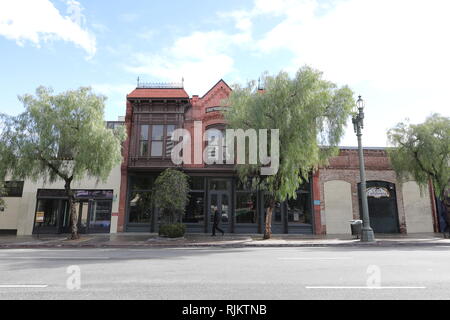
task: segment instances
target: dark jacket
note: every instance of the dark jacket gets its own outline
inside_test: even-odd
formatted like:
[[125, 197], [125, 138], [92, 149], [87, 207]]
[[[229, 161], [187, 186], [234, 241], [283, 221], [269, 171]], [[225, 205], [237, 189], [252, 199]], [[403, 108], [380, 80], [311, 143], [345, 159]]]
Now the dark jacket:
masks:
[[217, 209], [214, 213], [214, 217], [213, 222], [216, 226], [217, 225], [220, 223], [220, 214], [218, 210]]

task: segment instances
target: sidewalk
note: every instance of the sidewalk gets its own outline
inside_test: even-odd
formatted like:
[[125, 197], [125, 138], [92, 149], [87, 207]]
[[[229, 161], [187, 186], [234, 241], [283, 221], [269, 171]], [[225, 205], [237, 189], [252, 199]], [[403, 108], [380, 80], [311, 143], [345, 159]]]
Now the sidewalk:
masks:
[[409, 246], [450, 246], [450, 239], [444, 239], [442, 234], [427, 233], [429, 234], [396, 235], [378, 234], [374, 243], [363, 243], [349, 235], [325, 235], [327, 236], [285, 234], [281, 235], [273, 235], [272, 239], [262, 241], [262, 235], [227, 234], [223, 236], [212, 237], [208, 234], [186, 234], [184, 238], [169, 239], [160, 237], [156, 234], [144, 233], [121, 233], [119, 234], [97, 234], [81, 235], [80, 240], [68, 240], [66, 235], [15, 236], [0, 236], [0, 249], [35, 248], [172, 248], [177, 247], [181, 248], [210, 247], [323, 247], [386, 247]]

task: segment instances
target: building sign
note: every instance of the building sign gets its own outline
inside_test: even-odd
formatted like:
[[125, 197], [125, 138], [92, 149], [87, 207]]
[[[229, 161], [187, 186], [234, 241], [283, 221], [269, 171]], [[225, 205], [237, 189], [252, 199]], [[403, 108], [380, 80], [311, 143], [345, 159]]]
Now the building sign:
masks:
[[45, 216], [44, 212], [36, 212], [36, 223], [43, 223], [44, 221], [44, 214]]
[[386, 198], [390, 197], [390, 193], [389, 192], [386, 188], [380, 187], [369, 187], [371, 188], [367, 188], [367, 197], [380, 198]]

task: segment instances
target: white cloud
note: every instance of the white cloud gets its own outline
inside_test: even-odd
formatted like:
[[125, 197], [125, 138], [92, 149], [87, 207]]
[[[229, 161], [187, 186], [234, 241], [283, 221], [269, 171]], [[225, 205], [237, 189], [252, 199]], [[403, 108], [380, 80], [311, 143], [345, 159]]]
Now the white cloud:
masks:
[[66, 1], [68, 16], [63, 16], [49, 0], [2, 0], [0, 3], [0, 34], [8, 39], [16, 41], [18, 45], [24, 45], [25, 41], [30, 41], [34, 44], [39, 47], [41, 43], [54, 40], [61, 40], [71, 42], [86, 51], [90, 58], [96, 53], [96, 41], [95, 36], [82, 26], [85, 24], [85, 18], [82, 12], [83, 9], [79, 2], [72, 0]]
[[193, 94], [203, 94], [214, 84], [220, 79], [234, 70], [233, 66], [234, 61], [227, 52], [231, 46], [241, 44], [246, 41], [246, 37], [241, 34], [230, 35], [221, 31], [210, 31], [208, 32], [195, 32], [187, 36], [176, 39], [172, 45], [158, 53], [138, 53], [134, 55], [132, 64], [125, 67], [126, 70], [141, 76], [145, 80], [145, 76], [149, 76], [156, 81], [169, 81], [180, 82], [183, 76], [185, 80], [185, 87], [188, 93]]
[[[256, 17], [274, 16], [282, 20], [256, 40], [255, 50], [264, 53], [275, 53], [279, 51], [289, 51], [293, 56], [292, 61], [286, 63], [285, 70], [293, 72], [303, 65], [308, 64], [324, 72], [326, 78], [341, 84], [348, 84], [358, 93], [363, 94], [368, 101], [365, 142], [369, 145], [385, 145], [386, 130], [407, 117], [416, 122], [420, 122], [433, 112], [438, 112], [447, 116], [450, 109], [447, 97], [450, 68], [450, 44], [448, 40], [450, 2], [446, 0], [398, 0], [394, 1], [382, 0], [342, 0], [327, 4], [314, 0], [255, 0], [253, 8], [246, 12], [239, 12], [240, 16], [251, 20], [245, 24], [250, 25]], [[355, 144], [355, 139], [350, 126], [343, 144]]]
[[[364, 143], [369, 146], [386, 146], [386, 130], [408, 116], [412, 122], [421, 122], [434, 111], [448, 116], [449, 104], [447, 96], [450, 70], [450, 44], [447, 40], [450, 27], [450, 2], [446, 0], [336, 0], [325, 2], [314, 0], [254, 0], [252, 9], [218, 13], [218, 19], [233, 19], [236, 32], [217, 31], [195, 32], [175, 40], [172, 45], [158, 52], [136, 54], [131, 65], [126, 66], [127, 70], [143, 77], [148, 76], [155, 80], [179, 81], [184, 75], [187, 91], [192, 94], [202, 94], [221, 77], [239, 78], [239, 72], [234, 68], [235, 49], [241, 49], [249, 55], [244, 59], [251, 59], [252, 54], [258, 53], [258, 59], [263, 60], [265, 56], [273, 58], [279, 52], [290, 53], [292, 58], [283, 62], [286, 71], [293, 72], [306, 64], [323, 71], [325, 78], [342, 85], [347, 84], [358, 94], [362, 94], [367, 101]], [[355, 145], [356, 139], [350, 125], [342, 145]], [[274, 25], [264, 24], [265, 33], [255, 32], [268, 17], [267, 21], [277, 21]], [[261, 64], [261, 72], [271, 66]]]

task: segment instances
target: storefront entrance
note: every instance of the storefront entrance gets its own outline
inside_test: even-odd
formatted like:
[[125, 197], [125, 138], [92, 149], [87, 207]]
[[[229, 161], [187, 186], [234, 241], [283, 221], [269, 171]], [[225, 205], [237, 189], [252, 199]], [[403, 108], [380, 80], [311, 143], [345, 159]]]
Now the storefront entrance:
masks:
[[209, 218], [208, 219], [207, 232], [212, 233], [212, 229], [213, 225], [215, 212], [217, 211], [219, 212], [220, 220], [219, 227], [225, 232], [231, 232], [232, 225], [233, 219], [230, 197], [231, 191], [231, 180], [221, 179], [210, 179], [209, 182], [208, 211], [207, 214]]
[[[109, 190], [75, 190], [75, 208], [78, 218], [78, 227], [79, 233], [110, 233], [111, 216], [113, 192]], [[64, 190], [54, 190], [44, 189], [38, 191], [37, 199], [36, 214], [43, 215], [43, 222], [35, 222], [33, 233], [39, 233], [43, 234], [47, 233], [71, 233], [71, 227], [70, 213], [68, 201]]]
[[210, 215], [209, 222], [209, 231], [212, 232], [213, 225], [214, 221], [215, 212], [218, 211], [220, 218], [219, 228], [220, 228], [225, 232], [230, 232], [231, 218], [231, 212], [229, 204], [230, 204], [229, 194], [226, 192], [212, 192], [209, 196], [209, 217]]
[[[375, 233], [399, 233], [399, 225], [395, 184], [384, 181], [367, 181], [366, 185], [367, 189], [367, 194], [370, 224]], [[361, 196], [359, 196], [360, 210], [360, 215], [362, 216]], [[360, 184], [358, 184], [358, 191], [360, 188]]]

